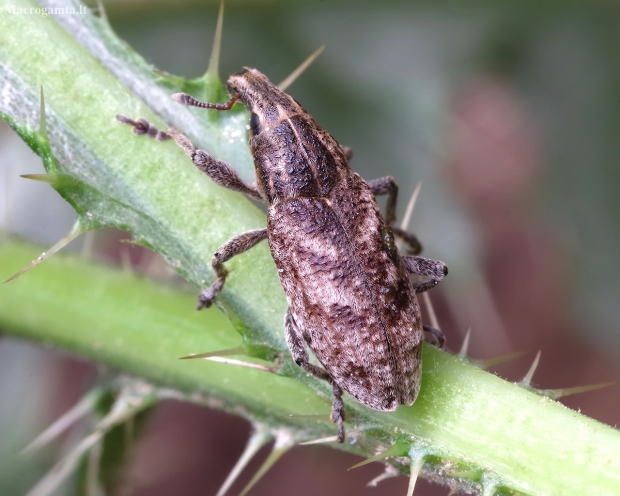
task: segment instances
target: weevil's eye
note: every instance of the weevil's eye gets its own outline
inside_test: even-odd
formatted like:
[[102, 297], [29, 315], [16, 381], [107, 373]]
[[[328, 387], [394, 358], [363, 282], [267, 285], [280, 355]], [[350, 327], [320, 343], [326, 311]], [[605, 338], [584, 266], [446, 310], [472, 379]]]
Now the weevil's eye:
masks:
[[260, 122], [259, 117], [257, 114], [253, 113], [251, 114], [250, 123], [250, 128], [252, 135], [256, 135], [260, 133]]

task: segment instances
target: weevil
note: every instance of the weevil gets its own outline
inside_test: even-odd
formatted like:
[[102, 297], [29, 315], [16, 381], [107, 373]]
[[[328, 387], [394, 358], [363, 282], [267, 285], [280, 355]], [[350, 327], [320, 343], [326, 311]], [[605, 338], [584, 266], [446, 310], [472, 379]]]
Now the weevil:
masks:
[[[392, 177], [385, 177], [366, 182], [348, 166], [350, 154], [327, 132], [321, 128], [296, 100], [276, 87], [258, 70], [246, 68], [228, 78], [229, 101], [223, 104], [201, 102], [182, 92], [172, 96], [181, 104], [226, 111], [238, 100], [250, 110], [249, 139], [256, 172], [256, 183], [248, 184], [227, 164], [194, 147], [190, 140], [178, 129], [159, 131], [143, 119], [134, 120], [118, 115], [119, 120], [133, 126], [134, 132], [163, 140], [173, 138], [184, 150], [196, 166], [218, 184], [269, 204], [267, 227], [238, 235], [221, 246], [211, 260], [217, 279], [198, 297], [198, 309], [210, 306], [225, 284], [227, 273], [224, 263], [267, 238], [288, 303], [284, 323], [286, 340], [295, 363], [312, 375], [330, 383], [333, 388], [332, 421], [338, 424], [338, 441], [343, 443], [345, 413], [342, 397], [343, 390], [361, 403], [376, 410], [391, 411], [414, 402], [420, 389], [423, 330], [433, 330], [422, 325], [416, 294], [433, 288], [447, 273], [447, 266], [439, 261], [419, 257], [420, 245], [414, 236], [394, 226], [398, 187]], [[395, 242], [395, 234], [409, 244], [411, 255], [401, 256]], [[386, 218], [381, 215], [375, 196], [386, 194]], [[312, 350], [322, 367], [310, 363], [306, 345]], [[410, 274], [425, 276], [425, 282], [411, 282]]]

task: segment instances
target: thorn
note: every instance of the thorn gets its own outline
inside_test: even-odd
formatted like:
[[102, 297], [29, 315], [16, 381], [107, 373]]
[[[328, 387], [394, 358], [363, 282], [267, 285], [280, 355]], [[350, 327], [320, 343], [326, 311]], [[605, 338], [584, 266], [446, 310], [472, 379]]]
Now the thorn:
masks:
[[517, 385], [522, 386], [529, 387], [531, 384], [531, 380], [539, 364], [541, 353], [541, 351], [539, 350], [530, 368], [522, 380]]
[[409, 200], [405, 214], [401, 223], [401, 229], [408, 230], [408, 228], [413, 211], [422, 186], [422, 182], [418, 182]]
[[84, 240], [81, 251], [80, 255], [83, 260], [91, 260], [93, 253], [93, 249], [96, 231], [87, 231], [84, 236]]
[[397, 469], [390, 464], [386, 463], [384, 468], [384, 472], [379, 475], [371, 480], [367, 485], [369, 487], [377, 487], [378, 483], [384, 480], [395, 477], [400, 475]]
[[556, 400], [562, 397], [568, 396], [581, 393], [588, 392], [604, 388], [611, 386], [615, 384], [615, 382], [604, 382], [606, 383], [601, 383], [589, 385], [558, 389], [554, 389], [538, 390], [538, 393], [548, 397], [551, 399]]
[[44, 141], [49, 142], [48, 137], [46, 123], [46, 119], [45, 106], [43, 86], [41, 84], [40, 91], [40, 112], [39, 133], [43, 136]]
[[129, 275], [133, 274], [133, 269], [130, 254], [126, 244], [122, 244], [119, 249], [120, 260], [121, 264], [122, 272], [125, 274]]
[[233, 468], [220, 488], [216, 496], [224, 496], [233, 483], [236, 481], [239, 475], [262, 446], [264, 446], [272, 437], [271, 433], [264, 427], [259, 427], [251, 435], [242, 454]]
[[[317, 439], [303, 442], [298, 444], [302, 446], [309, 445], [320, 444], [333, 442], [337, 442], [339, 436], [335, 435], [331, 436]], [[325, 416], [320, 416], [323, 417]]]
[[197, 354], [192, 354], [178, 358], [181, 359], [203, 359], [214, 357], [219, 357], [235, 355], [247, 355], [247, 348], [243, 346], [233, 348], [220, 350], [209, 352]]
[[324, 50], [326, 46], [322, 46], [314, 52], [296, 69], [286, 78], [280, 83], [276, 86], [282, 91], [285, 91], [307, 68]]
[[240, 494], [240, 496], [245, 496], [248, 492], [276, 462], [281, 456], [293, 446], [293, 440], [288, 431], [281, 430], [276, 433], [276, 440], [272, 450], [266, 460]]
[[99, 19], [109, 26], [109, 22], [106, 11], [105, 10], [104, 5], [102, 0], [96, 0], [97, 7], [97, 11]]
[[463, 360], [467, 358], [467, 355], [469, 347], [471, 334], [471, 326], [468, 327], [468, 328], [460, 350], [457, 356], [459, 359]]
[[495, 494], [497, 485], [493, 482], [483, 482], [482, 484], [483, 488], [482, 492], [479, 494], [482, 496], [492, 496]]
[[103, 437], [104, 431], [96, 431], [85, 438], [47, 472], [32, 489], [28, 492], [26, 496], [49, 496], [70, 474], [78, 465], [83, 455]]
[[415, 452], [410, 452], [411, 459], [410, 466], [410, 472], [409, 483], [407, 492], [407, 496], [412, 496], [414, 491], [416, 482], [422, 467], [424, 463], [424, 454], [417, 451]]
[[197, 354], [193, 354], [181, 357], [178, 359], [203, 359], [223, 363], [225, 363], [253, 368], [270, 372], [274, 372], [279, 369], [282, 361], [282, 355], [278, 355], [274, 364], [270, 366], [257, 363], [225, 358], [224, 357], [232, 355], [248, 355], [248, 349], [240, 345], [240, 347]]
[[222, 31], [224, 12], [224, 0], [221, 0], [219, 10], [217, 23], [214, 37], [213, 46], [210, 58], [206, 75], [218, 78], [219, 68], [219, 63], [221, 48]]
[[428, 314], [431, 327], [433, 327], [436, 329], [440, 329], [439, 323], [430, 298], [428, 292], [424, 292], [422, 295]]
[[105, 392], [102, 388], [96, 388], [87, 393], [80, 401], [54, 422], [21, 451], [18, 455], [24, 457], [29, 456], [48, 444], [56, 438], [63, 432], [76, 422], [93, 410], [95, 405]]
[[23, 178], [32, 180], [46, 183], [52, 185], [56, 182], [58, 174], [49, 174], [45, 173], [43, 174], [24, 174], [19, 176]]
[[84, 454], [96, 445], [110, 429], [127, 421], [138, 413], [151, 406], [158, 400], [154, 387], [142, 380], [130, 380], [121, 390], [113, 405], [103, 419], [96, 424], [94, 432], [84, 438], [64, 457], [28, 492], [26, 496], [49, 496], [78, 466]]
[[568, 396], [600, 389], [613, 385], [616, 382], [607, 382], [590, 385], [571, 387], [570, 388], [550, 389], [539, 389], [520, 383], [516, 384], [536, 394], [555, 400]]
[[268, 366], [251, 362], [244, 361], [233, 359], [215, 356], [204, 358], [208, 360], [221, 363], [229, 364], [251, 368], [265, 371], [270, 372], [274, 372], [277, 368], [277, 366]]
[[517, 352], [506, 355], [492, 359], [484, 360], [479, 360], [467, 359], [471, 364], [484, 370], [488, 369], [496, 365], [510, 361], [522, 356], [528, 352], [520, 351], [522, 352]]
[[399, 441], [384, 451], [372, 457], [366, 459], [350, 467], [348, 470], [351, 470], [379, 460], [381, 460], [391, 456], [402, 456], [407, 450], [408, 446], [403, 442]]
[[18, 277], [29, 270], [40, 264], [42, 261], [51, 256], [75, 239], [84, 232], [81, 222], [77, 219], [71, 230], [46, 252], [43, 252], [40, 256], [18, 272], [3, 282], [6, 283]]
[[86, 468], [86, 495], [104, 495], [103, 488], [100, 482], [100, 477], [101, 459], [103, 451], [103, 440], [99, 439], [91, 448], [88, 453]]

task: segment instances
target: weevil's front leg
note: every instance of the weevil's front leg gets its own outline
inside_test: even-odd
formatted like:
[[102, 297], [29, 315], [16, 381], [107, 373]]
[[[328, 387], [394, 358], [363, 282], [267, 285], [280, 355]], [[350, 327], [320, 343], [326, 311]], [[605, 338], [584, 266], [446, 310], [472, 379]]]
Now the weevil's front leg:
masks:
[[216, 279], [212, 286], [205, 290], [199, 295], [197, 309], [199, 310], [206, 307], [210, 307], [215, 297], [223, 288], [228, 272], [223, 264], [235, 256], [248, 250], [267, 237], [267, 228], [247, 232], [234, 237], [224, 244], [216, 251], [212, 260], [212, 266], [216, 274]]
[[338, 432], [337, 439], [339, 443], [343, 443], [345, 438], [345, 431], [344, 426], [345, 414], [344, 405], [342, 399], [342, 389], [333, 380], [327, 371], [310, 363], [308, 353], [306, 349], [304, 335], [298, 327], [289, 309], [288, 308], [285, 318], [285, 334], [288, 346], [297, 365], [318, 379], [324, 380], [331, 384], [333, 388], [333, 398], [331, 420], [338, 425]]
[[448, 273], [448, 268], [443, 262], [422, 257], [412, 256], [404, 256], [403, 258], [406, 267], [409, 273], [430, 278], [429, 281], [413, 284], [414, 289], [417, 294], [427, 291], [435, 287]]
[[143, 135], [160, 140], [174, 139], [179, 146], [183, 149], [197, 167], [211, 178], [215, 183], [226, 188], [243, 193], [250, 197], [264, 201], [263, 197], [255, 185], [251, 185], [242, 180], [233, 168], [226, 163], [216, 159], [203, 150], [196, 150], [194, 146], [191, 142], [180, 130], [172, 128], [165, 131], [160, 131], [141, 117], [135, 121], [122, 115], [117, 115], [117, 120], [124, 123], [131, 125], [135, 134], [139, 135]]
[[256, 199], [265, 201], [263, 197], [255, 185], [250, 185], [241, 179], [241, 178], [231, 166], [224, 162], [216, 159], [203, 150], [196, 149], [192, 143], [180, 130], [172, 128], [165, 132], [186, 152], [196, 167], [206, 174], [217, 184], [232, 190], [241, 192]]
[[387, 225], [391, 227], [395, 235], [401, 238], [409, 247], [408, 252], [417, 256], [422, 250], [422, 246], [416, 236], [400, 228], [392, 226], [396, 219], [396, 209], [398, 194], [398, 185], [390, 175], [384, 177], [375, 179], [368, 182], [372, 192], [375, 196], [380, 195], [387, 194], [385, 221]]

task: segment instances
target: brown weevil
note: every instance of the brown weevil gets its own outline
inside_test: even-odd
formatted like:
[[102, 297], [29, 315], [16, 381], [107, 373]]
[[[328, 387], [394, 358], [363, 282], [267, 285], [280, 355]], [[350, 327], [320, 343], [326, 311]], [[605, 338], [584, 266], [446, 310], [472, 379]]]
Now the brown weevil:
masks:
[[[188, 138], [178, 130], [159, 131], [143, 119], [135, 121], [121, 115], [117, 119], [133, 126], [135, 133], [163, 139], [173, 138], [191, 158], [194, 164], [218, 184], [268, 203], [268, 223], [266, 228], [243, 233], [231, 239], [216, 251], [212, 261], [216, 281], [199, 295], [198, 309], [210, 306], [226, 281], [227, 271], [222, 264], [267, 238], [288, 303], [284, 324], [287, 343], [295, 362], [309, 373], [332, 384], [334, 397], [331, 417], [338, 425], [338, 442], [344, 442], [344, 407], [341, 396], [343, 389], [361, 403], [376, 410], [393, 411], [400, 405], [412, 405], [420, 389], [423, 330], [431, 330], [422, 325], [416, 294], [432, 288], [447, 274], [447, 266], [441, 262], [416, 256], [421, 247], [414, 236], [394, 226], [398, 187], [390, 176], [366, 182], [348, 166], [348, 154], [293, 98], [281, 91], [257, 70], [246, 68], [228, 78], [228, 90], [232, 98], [225, 104], [203, 103], [184, 93], [174, 94], [173, 98], [182, 104], [227, 111], [239, 99], [251, 112], [249, 129], [250, 145], [256, 169], [256, 184], [245, 183], [229, 165], [194, 147]], [[393, 235], [401, 237], [410, 247], [411, 256], [400, 256]], [[382, 217], [374, 196], [387, 194], [386, 217]], [[310, 363], [306, 344], [312, 350], [324, 369]], [[412, 283], [409, 274], [424, 275], [425, 282]]]

